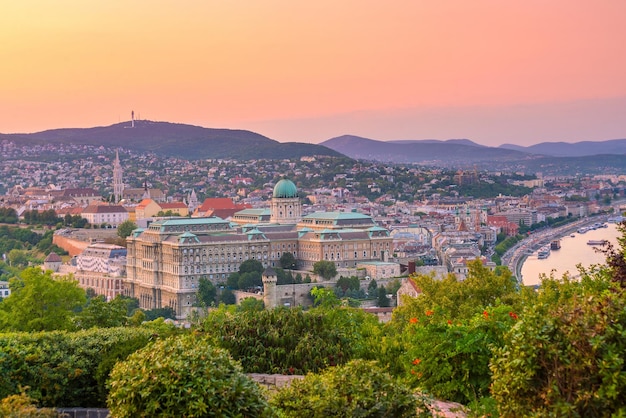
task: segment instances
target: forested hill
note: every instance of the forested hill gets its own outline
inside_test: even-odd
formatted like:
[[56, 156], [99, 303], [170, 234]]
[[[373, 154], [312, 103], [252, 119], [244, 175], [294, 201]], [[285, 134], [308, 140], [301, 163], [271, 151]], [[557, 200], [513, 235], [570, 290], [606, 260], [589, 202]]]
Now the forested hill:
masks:
[[256, 133], [246, 130], [216, 129], [190, 125], [139, 120], [131, 127], [130, 121], [102, 127], [57, 129], [28, 134], [0, 134], [0, 140], [11, 140], [20, 145], [39, 145], [55, 143], [103, 146], [111, 148], [124, 148], [139, 151], [149, 151], [160, 155], [190, 159], [224, 158], [245, 160], [259, 158], [296, 158], [313, 155], [342, 156], [339, 152], [320, 145], [301, 143], [281, 143]]

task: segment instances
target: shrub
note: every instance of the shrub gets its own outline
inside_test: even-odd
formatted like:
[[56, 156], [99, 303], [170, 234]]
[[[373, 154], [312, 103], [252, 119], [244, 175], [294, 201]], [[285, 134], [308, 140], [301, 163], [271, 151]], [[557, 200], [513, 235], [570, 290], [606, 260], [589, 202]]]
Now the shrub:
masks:
[[57, 418], [61, 415], [51, 409], [47, 408], [38, 409], [31, 398], [23, 393], [18, 395], [11, 395], [5, 398], [0, 401], [0, 416], [7, 418]]
[[270, 399], [270, 403], [282, 417], [290, 418], [311, 417], [309, 418], [346, 417], [415, 417], [419, 406], [425, 417], [427, 415], [425, 402], [418, 402], [418, 398], [405, 386], [385, 372], [374, 361], [354, 360], [345, 365], [330, 368], [318, 375], [309, 373], [304, 379], [292, 381], [291, 385], [283, 387]]
[[75, 332], [58, 331], [33, 333], [12, 333], [0, 334], [0, 398], [21, 393], [20, 387], [29, 387], [28, 394], [34, 401], [43, 406], [52, 407], [58, 406], [93, 407], [104, 406], [105, 398], [97, 381], [97, 374], [107, 375], [112, 364], [103, 365], [111, 356], [126, 347], [134, 348], [147, 343], [153, 334], [153, 330], [138, 328], [110, 328]]
[[523, 319], [505, 335], [505, 346], [496, 350], [491, 366], [493, 373], [492, 395], [497, 400], [500, 413], [505, 416], [626, 416], [626, 402], [623, 395], [626, 391], [626, 369], [624, 358], [626, 347], [626, 302], [622, 293], [603, 292], [595, 295], [574, 295], [566, 300], [561, 296], [558, 304], [539, 304], [525, 311]]
[[489, 367], [493, 349], [502, 345], [503, 334], [517, 321], [517, 314], [504, 305], [497, 308], [487, 310], [468, 321], [454, 323], [444, 318], [439, 318], [440, 314], [434, 311], [427, 311], [427, 317], [422, 317], [405, 331], [407, 349], [406, 353], [400, 356], [408, 381], [411, 385], [425, 390], [436, 398], [449, 400], [467, 405], [490, 395], [491, 373]]
[[211, 346], [206, 338], [189, 334], [158, 341], [130, 355], [125, 361], [117, 363], [110, 375], [108, 404], [111, 414], [117, 418], [147, 416], [173, 417], [210, 416], [240, 416], [257, 417], [270, 412], [267, 403], [262, 394], [260, 387], [246, 376], [225, 350]]
[[304, 312], [299, 309], [278, 308], [259, 312], [228, 312], [224, 309], [213, 311], [203, 323], [204, 330], [214, 338], [215, 344], [228, 350], [234, 358], [240, 361], [245, 371], [249, 373], [265, 373], [302, 374], [319, 371], [329, 366], [342, 364], [351, 359], [355, 354], [368, 351], [360, 345], [363, 339], [362, 335], [372, 327], [370, 321], [377, 323], [375, 317], [347, 308], [326, 311], [320, 310]]

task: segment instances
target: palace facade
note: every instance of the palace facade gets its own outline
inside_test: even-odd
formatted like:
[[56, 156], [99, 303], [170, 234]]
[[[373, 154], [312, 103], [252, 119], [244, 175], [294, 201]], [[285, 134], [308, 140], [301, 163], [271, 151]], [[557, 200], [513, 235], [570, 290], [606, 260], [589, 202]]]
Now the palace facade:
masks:
[[376, 225], [372, 217], [354, 212], [319, 212], [302, 217], [301, 203], [298, 197], [296, 187], [291, 181], [284, 179], [275, 184], [270, 211], [246, 209], [234, 215], [232, 223], [217, 217], [201, 218], [169, 219], [153, 222], [147, 228], [135, 230], [127, 240], [127, 275], [124, 286], [125, 295], [138, 298], [141, 308], [152, 309], [171, 306], [179, 318], [186, 317], [194, 304], [200, 278], [206, 278], [216, 285], [225, 282], [230, 273], [237, 272], [241, 263], [249, 259], [258, 260], [265, 267], [280, 267], [280, 258], [286, 251], [293, 254], [300, 269], [311, 270], [315, 261], [326, 260], [334, 262], [338, 268], [355, 268], [359, 263], [373, 261], [385, 261], [392, 248], [392, 240], [389, 231]]

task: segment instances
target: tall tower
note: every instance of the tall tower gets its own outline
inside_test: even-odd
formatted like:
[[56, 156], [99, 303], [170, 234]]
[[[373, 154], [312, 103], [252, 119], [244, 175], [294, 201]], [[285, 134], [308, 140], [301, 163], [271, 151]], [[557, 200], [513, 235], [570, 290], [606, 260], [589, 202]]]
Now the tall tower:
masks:
[[190, 214], [194, 212], [200, 205], [196, 194], [194, 189], [193, 188], [188, 198], [188, 209]]
[[116, 151], [116, 157], [113, 164], [113, 189], [114, 199], [115, 203], [119, 203], [122, 199], [124, 187], [123, 182], [123, 171], [120, 162], [119, 157], [119, 153], [120, 152]]
[[276, 273], [271, 267], [267, 267], [262, 274], [262, 279], [264, 290], [264, 301], [265, 309], [270, 310], [276, 308], [277, 304], [277, 290], [276, 292], [277, 277]]
[[136, 127], [134, 125], [135, 120], [134, 119], [134, 111], [131, 111], [131, 128], [132, 128]]

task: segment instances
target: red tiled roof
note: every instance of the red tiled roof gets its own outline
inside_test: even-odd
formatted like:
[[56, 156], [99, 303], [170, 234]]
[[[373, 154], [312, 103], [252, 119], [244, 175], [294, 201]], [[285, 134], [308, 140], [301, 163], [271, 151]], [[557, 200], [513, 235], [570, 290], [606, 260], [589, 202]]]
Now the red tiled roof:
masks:
[[181, 202], [172, 202], [170, 203], [163, 203], [159, 205], [162, 209], [172, 209], [187, 208], [187, 206], [185, 203]]

